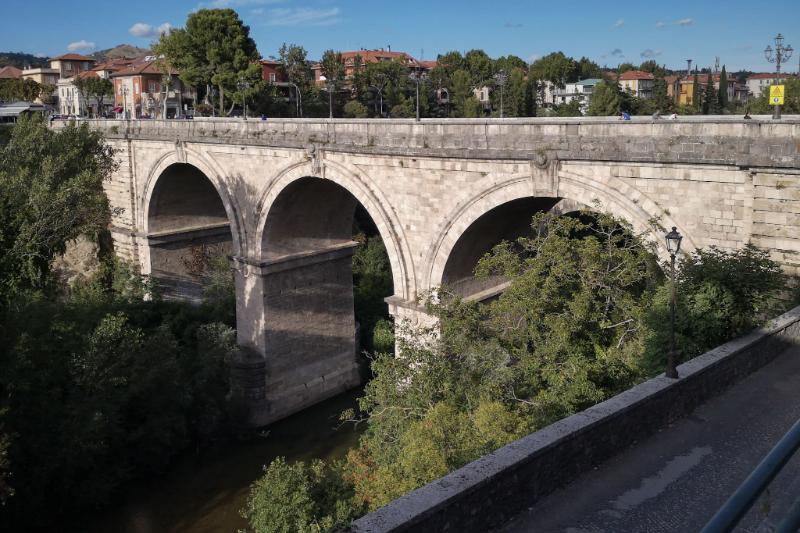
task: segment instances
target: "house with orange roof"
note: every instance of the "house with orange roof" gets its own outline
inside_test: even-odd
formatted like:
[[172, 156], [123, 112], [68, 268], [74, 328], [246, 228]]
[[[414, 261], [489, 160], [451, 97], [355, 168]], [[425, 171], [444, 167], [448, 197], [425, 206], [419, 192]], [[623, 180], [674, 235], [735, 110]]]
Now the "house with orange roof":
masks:
[[0, 79], [20, 79], [22, 76], [22, 70], [12, 65], [8, 65], [0, 68]]
[[129, 118], [173, 118], [184, 113], [186, 106], [183, 102], [192, 97], [180, 80], [178, 71], [167, 67], [163, 60], [154, 56], [148, 56], [110, 74], [110, 78], [114, 85], [114, 93], [115, 111], [122, 116]]
[[[396, 61], [401, 63], [411, 71], [415, 69], [420, 69], [427, 70], [423, 64], [408, 53], [381, 49], [375, 50], [362, 49], [357, 51], [345, 51], [341, 53], [345, 69], [345, 77], [348, 78], [352, 76], [355, 71], [357, 60], [356, 58], [360, 58], [361, 65], [389, 61]], [[311, 66], [315, 83], [323, 85], [326, 81], [322, 71], [321, 63], [317, 63]]]
[[653, 93], [655, 78], [652, 73], [639, 70], [631, 70], [623, 73], [618, 77], [618, 81], [622, 89], [639, 98], [651, 98]]

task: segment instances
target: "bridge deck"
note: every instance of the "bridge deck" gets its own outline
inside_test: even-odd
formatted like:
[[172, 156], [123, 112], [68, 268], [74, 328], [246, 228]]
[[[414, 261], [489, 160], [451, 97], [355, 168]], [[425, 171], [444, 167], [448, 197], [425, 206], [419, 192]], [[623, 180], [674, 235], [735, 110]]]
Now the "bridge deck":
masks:
[[[553, 493], [507, 523], [503, 530], [507, 533], [565, 531], [576, 533], [635, 532], [690, 532], [699, 530], [800, 416], [800, 347], [795, 346], [783, 353], [771, 363], [719, 396], [700, 407], [690, 416], [675, 423], [596, 468], [562, 489]], [[787, 465], [741, 523], [737, 531], [766, 532], [779, 523], [794, 499], [800, 494], [800, 457], [796, 456]]]

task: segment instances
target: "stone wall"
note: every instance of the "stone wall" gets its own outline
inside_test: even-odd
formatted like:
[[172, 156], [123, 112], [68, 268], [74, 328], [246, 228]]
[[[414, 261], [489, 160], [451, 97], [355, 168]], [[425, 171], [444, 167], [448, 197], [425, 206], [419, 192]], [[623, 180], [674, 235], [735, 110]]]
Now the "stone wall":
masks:
[[415, 531], [437, 531], [482, 532], [500, 525], [533, 503], [621, 450], [650, 435], [666, 424], [688, 414], [699, 405], [772, 360], [789, 346], [800, 343], [800, 306], [746, 336], [727, 343], [679, 366], [680, 380], [672, 380], [662, 376], [656, 377], [595, 406], [553, 424], [508, 445], [355, 521], [350, 529], [351, 533], [367, 533]]

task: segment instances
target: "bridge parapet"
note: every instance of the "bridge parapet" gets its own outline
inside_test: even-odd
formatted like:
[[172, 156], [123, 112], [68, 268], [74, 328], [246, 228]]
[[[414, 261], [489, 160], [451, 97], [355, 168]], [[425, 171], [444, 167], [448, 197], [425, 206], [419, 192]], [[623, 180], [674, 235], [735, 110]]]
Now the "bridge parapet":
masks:
[[779, 122], [760, 117], [750, 120], [721, 116], [705, 117], [681, 117], [677, 120], [635, 118], [631, 121], [621, 121], [612, 117], [493, 119], [426, 119], [419, 122], [405, 119], [280, 119], [256, 120], [226, 119], [162, 120], [89, 120], [90, 125], [105, 132], [108, 137], [295, 148], [319, 147], [326, 150], [355, 153], [414, 156], [451, 157], [473, 159], [522, 159], [544, 164], [548, 159], [732, 165], [742, 167], [800, 168], [800, 116], [787, 118]]

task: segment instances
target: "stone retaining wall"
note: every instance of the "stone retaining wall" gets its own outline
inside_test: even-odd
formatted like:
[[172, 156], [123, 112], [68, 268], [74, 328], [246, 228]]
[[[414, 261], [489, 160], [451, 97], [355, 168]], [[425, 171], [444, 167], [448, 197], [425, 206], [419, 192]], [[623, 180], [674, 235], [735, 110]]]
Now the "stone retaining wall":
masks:
[[632, 444], [650, 435], [666, 424], [688, 414], [699, 405], [766, 364], [791, 345], [800, 343], [800, 306], [750, 334], [725, 344], [679, 366], [680, 379], [675, 381], [660, 375], [595, 406], [553, 424], [508, 445], [355, 521], [350, 530], [354, 533], [421, 531], [479, 532], [501, 525], [526, 507]]

